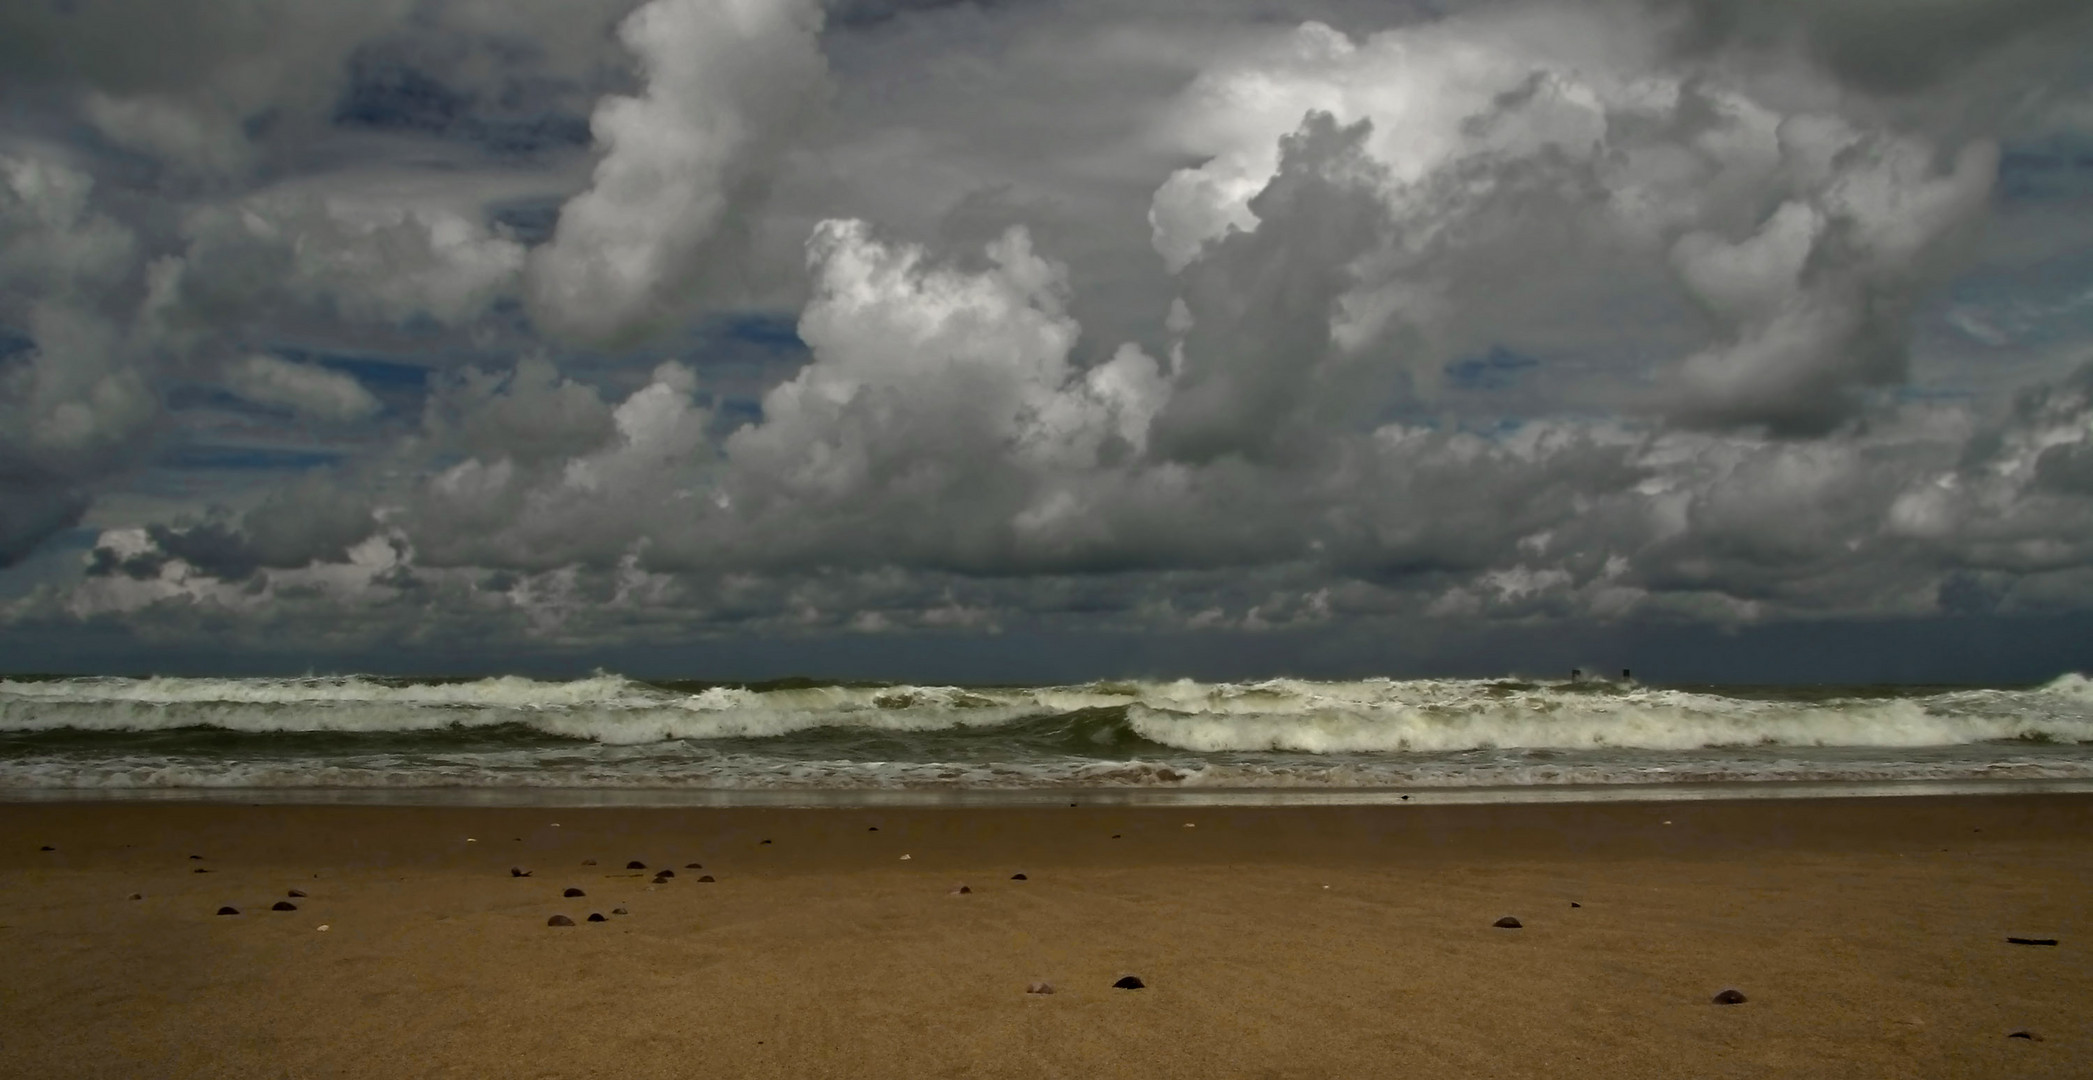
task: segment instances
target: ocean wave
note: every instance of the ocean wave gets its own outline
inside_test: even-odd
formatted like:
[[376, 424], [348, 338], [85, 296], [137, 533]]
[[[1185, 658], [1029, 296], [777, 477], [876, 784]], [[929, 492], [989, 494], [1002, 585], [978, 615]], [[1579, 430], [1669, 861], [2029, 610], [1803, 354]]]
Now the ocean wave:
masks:
[[1034, 761], [1029, 763], [812, 761], [726, 756], [699, 763], [567, 762], [561, 768], [513, 761], [411, 762], [378, 758], [255, 761], [179, 759], [131, 756], [96, 760], [33, 758], [0, 761], [0, 790], [475, 789], [676, 790], [694, 791], [839, 790], [953, 791], [1142, 789], [1146, 790], [1559, 788], [1760, 783], [1923, 783], [1953, 781], [2093, 781], [2093, 761], [2081, 758], [1907, 761], [1746, 760], [1545, 762], [1353, 761], [1327, 765], [1311, 762]]
[[823, 731], [908, 735], [1029, 733], [1073, 747], [1148, 745], [1198, 753], [1437, 753], [1490, 748], [1675, 750], [1745, 746], [1840, 747], [1927, 747], [2002, 741], [2093, 743], [2093, 681], [2072, 673], [2035, 688], [1816, 694], [1745, 694], [1597, 682], [1541, 683], [1511, 680], [1193, 681], [1108, 682], [1033, 688], [811, 685], [674, 689], [607, 674], [560, 683], [510, 677], [443, 683], [398, 681], [356, 676], [267, 679], [104, 678], [0, 681], [0, 732], [158, 732], [204, 729], [250, 734], [405, 733], [521, 727], [548, 737], [609, 745], [775, 738]]

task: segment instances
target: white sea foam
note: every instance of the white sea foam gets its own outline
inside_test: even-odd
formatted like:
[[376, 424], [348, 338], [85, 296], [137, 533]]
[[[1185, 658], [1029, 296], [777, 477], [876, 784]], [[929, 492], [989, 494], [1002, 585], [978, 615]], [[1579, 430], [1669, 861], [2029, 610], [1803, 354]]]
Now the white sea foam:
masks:
[[641, 745], [675, 740], [762, 739], [831, 728], [897, 734], [987, 729], [1033, 718], [1072, 716], [1084, 710], [1124, 709], [1126, 730], [1155, 744], [1190, 752], [1441, 753], [1488, 748], [1681, 750], [1717, 747], [1929, 747], [2018, 739], [2062, 743], [2093, 743], [2093, 682], [2074, 673], [2033, 689], [1956, 691], [1924, 695], [1792, 700], [1625, 686], [1462, 680], [1265, 681], [1249, 683], [1129, 682], [1018, 689], [967, 689], [943, 686], [718, 688], [685, 694], [606, 674], [562, 683], [507, 677], [455, 683], [397, 683], [353, 676], [291, 679], [81, 679], [0, 682], [0, 731], [154, 732], [203, 727], [247, 733], [404, 733], [517, 725], [543, 734], [610, 745]]
[[1302, 761], [1225, 763], [1049, 760], [1018, 763], [811, 761], [728, 754], [704, 761], [571, 760], [554, 763], [511, 755], [463, 756], [445, 761], [413, 761], [376, 755], [337, 759], [205, 760], [142, 755], [87, 760], [50, 756], [0, 760], [0, 790], [373, 789], [817, 790], [968, 791], [1044, 789], [1140, 789], [1144, 790], [1545, 788], [1758, 783], [1918, 783], [1952, 781], [2093, 781], [2093, 758], [2017, 755], [1993, 759], [1910, 760], [1704, 759], [1576, 762], [1352, 760], [1337, 764]]

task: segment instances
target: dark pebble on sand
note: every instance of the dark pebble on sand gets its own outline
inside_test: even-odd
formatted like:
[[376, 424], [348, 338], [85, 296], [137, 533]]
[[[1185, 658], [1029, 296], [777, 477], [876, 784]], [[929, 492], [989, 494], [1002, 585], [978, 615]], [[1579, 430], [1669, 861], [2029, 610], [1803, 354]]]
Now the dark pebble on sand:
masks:
[[676, 876], [673, 870], [663, 869], [656, 872], [656, 879], [668, 879]]
[[1748, 999], [1739, 991], [1733, 988], [1723, 990], [1713, 997], [1712, 1002], [1721, 1005], [1732, 1005], [1745, 1003]]
[[193, 860], [202, 860], [203, 856], [195, 854], [188, 855], [188, 859]]
[[646, 864], [638, 860], [632, 860], [627, 863], [625, 868], [629, 870], [641, 870], [646, 869]]
[[1111, 839], [1121, 839], [1121, 834], [1112, 834]]
[[1012, 875], [1010, 880], [1019, 881], [1023, 881], [1028, 880], [1027, 875], [1021, 872]]
[[512, 867], [510, 871], [512, 878], [524, 878], [532, 876], [532, 871], [517, 867]]
[[772, 844], [773, 841], [769, 839], [764, 839], [758, 842], [761, 845], [767, 845]]
[[587, 894], [581, 889], [576, 887], [569, 887], [563, 891], [563, 897], [568, 898], [574, 898], [583, 897]]
[[686, 864], [685, 869], [702, 869], [702, 863], [693, 862]]
[[593, 923], [599, 923], [608, 921], [607, 917], [601, 913], [592, 913], [587, 917], [586, 921]]
[[211, 871], [205, 868], [196, 868], [191, 872], [198, 874], [210, 873]]
[[1569, 903], [1571, 908], [1581, 908], [1581, 903], [1573, 901]]
[[139, 893], [135, 893], [130, 895], [129, 899], [135, 901], [141, 900], [145, 897]]
[[1137, 976], [1130, 975], [1121, 978], [1113, 984], [1114, 988], [1130, 990], [1137, 990], [1145, 988], [1145, 983]]
[[223, 906], [217, 910], [216, 914], [221, 916], [232, 915], [236, 916], [241, 913], [236, 908], [229, 906]]
[[575, 925], [571, 918], [564, 915], [554, 915], [549, 918], [546, 925], [549, 927], [570, 927]]
[[868, 832], [876, 832], [881, 830], [876, 826], [868, 827]]
[[1505, 916], [1496, 921], [1492, 925], [1496, 928], [1517, 929], [1522, 928], [1523, 924], [1517, 918], [1509, 916]]
[[628, 915], [629, 913], [628, 909], [624, 906], [620, 906], [613, 908], [611, 914], [616, 915]]
[[2023, 1029], [2009, 1033], [2008, 1038], [2035, 1041], [2043, 1041], [2040, 1035], [2028, 1030]]
[[295, 905], [287, 901], [279, 901], [272, 905], [271, 911], [294, 911], [298, 910]]
[[308, 894], [303, 891], [296, 889], [290, 889], [287, 894], [291, 898], [306, 898]]
[[56, 850], [54, 846], [48, 845], [40, 846], [40, 852], [52, 852]]
[[715, 878], [711, 875], [707, 874], [695, 879], [700, 883], [711, 883], [715, 882]]
[[2010, 937], [2006, 939], [2009, 943], [2020, 945], [2037, 946], [2055, 946], [2059, 943], [2057, 939], [2046, 939]]
[[597, 865], [597, 860], [593, 859], [586, 859], [582, 861], [581, 865], [588, 866], [593, 866]]
[[963, 895], [970, 894], [972, 890], [966, 884], [960, 884], [950, 891], [952, 895]]

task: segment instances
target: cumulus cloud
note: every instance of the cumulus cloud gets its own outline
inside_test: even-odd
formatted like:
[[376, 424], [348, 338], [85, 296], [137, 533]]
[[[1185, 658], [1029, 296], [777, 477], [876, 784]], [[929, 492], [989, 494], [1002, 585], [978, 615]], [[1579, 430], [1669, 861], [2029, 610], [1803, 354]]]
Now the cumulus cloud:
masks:
[[817, 42], [823, 12], [807, 0], [653, 0], [621, 23], [618, 36], [639, 61], [647, 85], [642, 95], [607, 97], [598, 105], [590, 125], [603, 152], [590, 188], [564, 205], [552, 242], [533, 252], [529, 279], [534, 314], [551, 330], [583, 338], [600, 339], [656, 328], [664, 317], [687, 309], [704, 278], [722, 272], [716, 262], [732, 252], [740, 215], [760, 198], [778, 159], [827, 89], [827, 73]]
[[[2030, 0], [1997, 19], [1968, 5], [1879, 47], [1927, 69], [1898, 83], [1862, 45], [1872, 5], [1511, 5], [1435, 14], [1329, 0], [1327, 24], [1253, 21], [1243, 5], [1102, 6], [1079, 28], [1053, 5], [827, 4], [802, 0], [498, 5], [446, 0], [338, 23], [340, 41], [290, 50], [319, 69], [38, 73], [100, 133], [85, 151], [0, 157], [0, 562], [83, 520], [100, 532], [79, 580], [31, 590], [3, 618], [85, 621], [150, 635], [376, 643], [453, 639], [573, 648], [674, 637], [1082, 630], [1262, 634], [1344, 628], [1690, 624], [2077, 611], [2093, 600], [2093, 382], [2023, 348], [1985, 377], [2019, 397], [1892, 393], [1914, 377], [1910, 343], [1996, 203], [2004, 106], [1975, 77], [2076, 18]], [[179, 476], [199, 496], [88, 509], [94, 492], [158, 447], [223, 431], [292, 447], [250, 478]], [[804, 237], [804, 275], [768, 310], [676, 331]], [[540, 132], [594, 98], [597, 159]], [[298, 128], [332, 111], [335, 129], [297, 154]], [[811, 124], [833, 81], [844, 131]], [[1940, 51], [1957, 25], [1991, 58]]]
[[245, 326], [289, 306], [355, 323], [399, 324], [419, 317], [450, 325], [470, 322], [501, 296], [513, 294], [525, 261], [523, 246], [493, 233], [485, 223], [436, 202], [402, 203], [394, 193], [341, 191], [323, 194], [295, 189], [267, 190], [224, 204], [198, 206], [187, 215], [181, 228], [187, 245], [179, 259], [168, 259], [155, 303], [170, 333], [218, 337], [215, 326]]
[[229, 369], [227, 387], [243, 398], [258, 404], [285, 408], [323, 422], [347, 423], [370, 417], [381, 408], [380, 402], [353, 377], [314, 365], [293, 363], [260, 354], [247, 356]]
[[74, 522], [86, 505], [88, 484], [120, 465], [158, 416], [159, 401], [139, 363], [141, 354], [127, 332], [123, 286], [137, 275], [137, 247], [131, 231], [91, 207], [92, 180], [63, 163], [42, 157], [0, 156], [0, 317], [26, 331], [27, 349], [0, 362], [0, 482], [8, 489], [10, 508], [0, 516], [0, 566], [16, 560], [49, 533]]
[[[1985, 213], [1998, 149], [1982, 138], [1946, 147], [1922, 135], [1864, 128], [1838, 114], [1781, 111], [1711, 71], [1677, 71], [1646, 28], [1581, 9], [1450, 19], [1355, 39], [1313, 22], [1214, 66], [1184, 94], [1170, 120], [1174, 138], [1209, 161], [1177, 172], [1157, 190], [1150, 215], [1157, 252], [1188, 278], [1187, 303], [1212, 284], [1193, 269], [1208, 261], [1257, 267], [1271, 256], [1244, 253], [1254, 236], [1287, 248], [1294, 266], [1320, 268], [1329, 334], [1321, 350], [1288, 349], [1296, 364], [1333, 351], [1432, 381], [1447, 361], [1517, 326], [1544, 299], [1534, 289], [1581, 287], [1559, 269], [1569, 259], [1630, 281], [1682, 289], [1703, 305], [1714, 339], [1681, 358], [1656, 406], [1681, 424], [1820, 432], [1855, 414], [1862, 390], [1904, 377], [1910, 312]], [[1355, 157], [1314, 201], [1358, 207], [1371, 196], [1382, 220], [1316, 234], [1297, 198], [1283, 199], [1319, 130], [1351, 130]], [[1260, 301], [1237, 294], [1231, 324], [1303, 325], [1302, 310], [1257, 311]]]
[[407, 0], [384, 0], [346, 5], [316, 0], [276, 0], [234, 8], [204, 0], [122, 0], [92, 4], [17, 4], [0, 13], [0, 64], [24, 83], [50, 86], [79, 95], [81, 114], [108, 142], [150, 156], [186, 179], [214, 184], [236, 181], [262, 160], [265, 147], [255, 136], [266, 129], [274, 139], [309, 138], [326, 120], [347, 74], [343, 62], [360, 41], [400, 21], [415, 6]]
[[[930, 549], [958, 561], [1005, 558], [1019, 531], [1044, 531], [1057, 516], [1079, 513], [1081, 495], [1053, 478], [1079, 481], [1084, 473], [1139, 455], [1162, 387], [1156, 363], [1132, 347], [1088, 372], [1076, 372], [1069, 355], [1081, 328], [1067, 315], [1065, 269], [1034, 252], [1028, 233], [1015, 228], [986, 247], [987, 269], [976, 274], [932, 262], [923, 247], [879, 242], [862, 222], [834, 221], [819, 225], [808, 247], [816, 289], [799, 325], [815, 361], [764, 397], [762, 422], [736, 431], [726, 442], [733, 504], [789, 548], [805, 549], [809, 537], [792, 519], [811, 513], [829, 529], [874, 529], [895, 550]], [[944, 507], [965, 507], [964, 517], [939, 534], [924, 534], [909, 523]]]

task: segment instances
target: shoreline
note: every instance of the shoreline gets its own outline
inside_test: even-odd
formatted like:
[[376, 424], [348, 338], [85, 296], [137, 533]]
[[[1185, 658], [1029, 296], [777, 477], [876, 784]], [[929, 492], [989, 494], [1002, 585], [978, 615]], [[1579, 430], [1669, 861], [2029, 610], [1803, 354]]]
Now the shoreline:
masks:
[[1323, 807], [1745, 802], [1842, 799], [1939, 798], [2093, 794], [2093, 779], [2015, 780], [1966, 781], [1745, 781], [1722, 783], [1376, 788], [1260, 787], [1164, 788], [611, 788], [539, 786], [176, 788], [66, 788], [0, 787], [0, 805], [127, 804], [422, 807], [729, 808], [819, 809], [912, 808], [1041, 808], [1073, 803], [1088, 807]]

